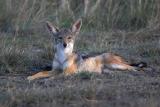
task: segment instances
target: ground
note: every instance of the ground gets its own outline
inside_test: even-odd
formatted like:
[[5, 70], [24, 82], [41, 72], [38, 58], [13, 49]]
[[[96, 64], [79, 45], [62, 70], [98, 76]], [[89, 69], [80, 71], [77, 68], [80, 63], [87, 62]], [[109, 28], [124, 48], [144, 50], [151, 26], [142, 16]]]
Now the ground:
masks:
[[63, 107], [61, 106], [70, 107], [126, 107], [159, 107], [160, 89], [159, 91], [160, 85], [160, 73], [156, 73], [152, 74], [143, 72], [126, 72], [116, 71], [113, 73], [107, 73], [103, 75], [93, 74], [80, 74], [72, 76], [64, 77], [59, 77], [42, 79], [29, 82], [26, 78], [26, 76], [0, 76], [1, 82], [0, 81], [1, 89], [0, 87], [1, 98], [0, 103], [2, 107], [52, 107]]

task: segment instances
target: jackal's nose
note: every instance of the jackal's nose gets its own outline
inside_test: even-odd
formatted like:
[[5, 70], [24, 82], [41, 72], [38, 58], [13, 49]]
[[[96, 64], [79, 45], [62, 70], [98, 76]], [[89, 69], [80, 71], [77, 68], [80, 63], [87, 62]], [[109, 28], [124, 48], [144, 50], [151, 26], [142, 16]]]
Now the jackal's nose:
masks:
[[66, 48], [67, 44], [65, 43], [63, 43], [64, 48]]

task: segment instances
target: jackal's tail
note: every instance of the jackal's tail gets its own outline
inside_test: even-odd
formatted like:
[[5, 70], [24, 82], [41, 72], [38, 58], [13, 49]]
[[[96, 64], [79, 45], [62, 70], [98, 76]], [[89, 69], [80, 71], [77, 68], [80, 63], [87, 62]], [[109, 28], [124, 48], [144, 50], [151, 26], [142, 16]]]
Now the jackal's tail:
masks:
[[147, 67], [147, 63], [145, 62], [138, 62], [140, 63], [135, 63], [129, 64], [132, 66], [138, 68], [143, 68]]

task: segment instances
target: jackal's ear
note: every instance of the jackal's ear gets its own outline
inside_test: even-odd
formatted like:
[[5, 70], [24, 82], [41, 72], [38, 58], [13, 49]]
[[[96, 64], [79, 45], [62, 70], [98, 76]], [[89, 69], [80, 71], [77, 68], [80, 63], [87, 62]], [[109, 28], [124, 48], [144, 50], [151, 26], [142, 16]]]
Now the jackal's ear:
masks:
[[51, 22], [47, 21], [46, 22], [46, 23], [48, 30], [54, 34], [55, 34], [60, 31], [59, 30], [59, 29], [51, 24]]
[[82, 19], [78, 19], [72, 26], [72, 32], [78, 34], [81, 28], [82, 24]]

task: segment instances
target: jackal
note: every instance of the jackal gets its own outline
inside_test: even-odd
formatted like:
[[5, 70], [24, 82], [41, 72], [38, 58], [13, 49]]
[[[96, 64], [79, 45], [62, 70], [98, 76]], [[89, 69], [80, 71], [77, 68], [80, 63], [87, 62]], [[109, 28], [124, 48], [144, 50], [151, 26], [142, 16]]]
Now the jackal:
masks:
[[82, 71], [101, 73], [103, 73], [104, 68], [107, 67], [112, 69], [127, 70], [136, 71], [138, 67], [143, 67], [143, 63], [133, 66], [127, 63], [124, 59], [117, 55], [110, 53], [104, 53], [94, 56], [86, 57], [82, 57], [84, 56], [74, 53], [73, 51], [75, 40], [79, 33], [82, 25], [82, 20], [80, 19], [78, 19], [72, 26], [70, 29], [59, 29], [51, 24], [50, 22], [46, 22], [47, 27], [53, 36], [54, 40], [54, 45], [55, 53], [52, 66], [52, 70], [50, 71], [43, 71], [28, 77], [27, 79], [30, 80], [32, 80], [40, 78], [49, 77], [56, 72], [57, 73], [62, 73], [65, 75], [69, 75], [81, 72]]

